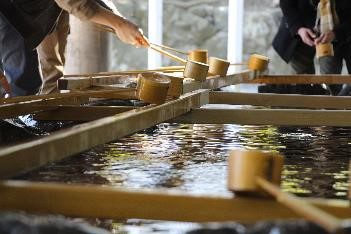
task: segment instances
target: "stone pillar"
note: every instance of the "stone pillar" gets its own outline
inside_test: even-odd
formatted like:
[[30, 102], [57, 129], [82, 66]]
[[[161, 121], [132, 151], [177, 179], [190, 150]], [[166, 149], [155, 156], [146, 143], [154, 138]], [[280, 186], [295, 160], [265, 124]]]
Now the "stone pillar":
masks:
[[70, 34], [68, 38], [68, 41], [66, 53], [66, 57], [65, 74], [70, 74], [89, 73], [96, 72], [107, 71], [108, 66], [107, 45], [107, 33], [102, 31], [98, 29], [91, 23], [87, 22], [83, 22], [75, 17], [71, 16], [70, 19]]
[[243, 32], [244, 10], [244, 0], [228, 0], [228, 44], [227, 48], [228, 48], [227, 56], [228, 60], [235, 63], [239, 63], [242, 62], [243, 56]]
[[[148, 3], [148, 37], [151, 42], [159, 44], [162, 44], [163, 36], [163, 0], [149, 0]], [[154, 68], [161, 67], [162, 65], [162, 56], [161, 54], [151, 50], [149, 50], [148, 57], [148, 68], [152, 69]]]

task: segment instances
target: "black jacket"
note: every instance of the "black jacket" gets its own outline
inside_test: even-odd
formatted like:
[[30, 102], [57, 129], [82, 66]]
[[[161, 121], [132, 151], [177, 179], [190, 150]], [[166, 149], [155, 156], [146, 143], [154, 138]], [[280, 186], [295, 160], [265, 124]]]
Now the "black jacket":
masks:
[[1, 12], [17, 30], [23, 37], [28, 48], [34, 49], [55, 26], [57, 20], [62, 11], [62, 9], [58, 6], [54, 0], [0, 0], [0, 10]]
[[[301, 27], [305, 27], [313, 29], [315, 22], [317, 13], [316, 8], [319, 1], [307, 0], [280, 0], [280, 5], [283, 15], [278, 31], [272, 43], [273, 47], [285, 62], [289, 62], [294, 52], [296, 47], [299, 43], [303, 43], [297, 33], [298, 29]], [[350, 42], [351, 36], [351, 0], [336, 0], [336, 10], [341, 23], [334, 29], [336, 36], [336, 41], [341, 44]]]
[[[58, 19], [63, 10], [58, 6], [54, 0], [0, 0], [0, 11], [9, 21], [17, 30], [23, 37], [26, 45], [29, 49], [33, 49], [37, 47], [40, 43], [55, 27]], [[99, 0], [93, 0], [98, 4], [106, 9], [111, 10], [103, 1]]]

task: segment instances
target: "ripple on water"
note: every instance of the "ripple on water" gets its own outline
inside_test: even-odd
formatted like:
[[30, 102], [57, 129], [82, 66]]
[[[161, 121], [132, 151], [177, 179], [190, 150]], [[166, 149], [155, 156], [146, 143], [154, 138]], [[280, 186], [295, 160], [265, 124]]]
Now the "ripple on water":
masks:
[[108, 184], [130, 188], [161, 188], [180, 189], [192, 193], [215, 194], [228, 194], [225, 187], [226, 177], [226, 161], [229, 150], [234, 148], [257, 149], [269, 150], [279, 152], [285, 156], [285, 163], [282, 186], [284, 190], [303, 196], [311, 196], [335, 198], [346, 198], [349, 156], [351, 152], [351, 128], [314, 127], [310, 128], [259, 126], [180, 124], [161, 124], [151, 131], [144, 131], [108, 144], [93, 149], [78, 156], [67, 159], [59, 163], [55, 163], [21, 177], [29, 180], [56, 181], [78, 183]]
[[[52, 164], [23, 176], [19, 179], [76, 183], [107, 184], [125, 188], [164, 188], [180, 190], [195, 194], [213, 194], [228, 195], [226, 188], [226, 161], [229, 150], [234, 148], [257, 149], [276, 151], [285, 156], [285, 164], [282, 176], [282, 189], [303, 196], [310, 196], [346, 199], [348, 187], [348, 162], [351, 151], [351, 128], [341, 128], [319, 127], [309, 128], [258, 126], [216, 125], [199, 125], [159, 124], [156, 130], [141, 132], [114, 142], [97, 147], [89, 151], [67, 159], [61, 162]], [[110, 230], [116, 233], [182, 233], [186, 230], [197, 227], [197, 224], [189, 223], [160, 222], [140, 220], [129, 220], [122, 223], [114, 221], [105, 225]]]

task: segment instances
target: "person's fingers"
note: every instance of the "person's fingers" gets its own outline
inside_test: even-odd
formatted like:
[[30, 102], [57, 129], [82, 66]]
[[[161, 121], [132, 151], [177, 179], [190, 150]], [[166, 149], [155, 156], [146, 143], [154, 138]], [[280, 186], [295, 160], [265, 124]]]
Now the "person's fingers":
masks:
[[310, 29], [306, 30], [306, 31], [309, 37], [314, 38], [312, 39], [316, 38], [316, 34], [311, 30]]
[[319, 37], [315, 39], [314, 43], [317, 45], [317, 44], [321, 43], [322, 39], [322, 37]]
[[310, 46], [314, 46], [314, 39], [312, 39], [316, 36], [315, 35], [311, 30], [307, 29], [306, 29], [302, 31], [300, 35], [302, 40], [303, 40], [304, 43]]
[[324, 35], [321, 40], [321, 43], [327, 43], [328, 41], [328, 36], [326, 35]]
[[302, 41], [306, 42], [304, 43], [310, 46], [314, 46], [314, 42], [315, 41], [311, 40], [311, 38], [307, 36], [303, 38], [305, 39]]
[[142, 36], [144, 45], [148, 47], [150, 46], [150, 42], [148, 38], [144, 35]]
[[320, 44], [320, 43], [324, 44], [325, 43], [329, 43], [331, 39], [331, 36], [328, 34], [323, 34], [315, 40], [315, 44]]
[[312, 48], [314, 46], [314, 42], [310, 40], [308, 40], [307, 45], [311, 46]]
[[138, 46], [143, 47], [149, 47], [149, 45], [150, 45], [148, 40], [145, 36], [141, 35], [140, 35], [135, 38], [135, 39], [138, 45]]

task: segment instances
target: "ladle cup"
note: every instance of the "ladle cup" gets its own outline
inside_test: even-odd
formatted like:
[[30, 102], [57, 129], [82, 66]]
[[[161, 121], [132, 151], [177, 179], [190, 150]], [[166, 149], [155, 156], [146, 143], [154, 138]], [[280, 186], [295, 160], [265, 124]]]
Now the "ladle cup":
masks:
[[280, 177], [283, 166], [283, 157], [277, 154], [255, 150], [251, 151], [237, 150], [230, 151], [228, 170], [228, 189], [236, 193], [242, 194], [262, 194], [263, 191], [271, 195], [280, 203], [286, 206], [306, 219], [316, 223], [331, 233], [342, 233], [345, 226], [345, 222], [337, 218], [301, 199], [294, 195], [281, 191], [278, 185], [280, 184]]

